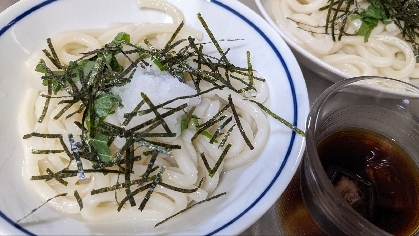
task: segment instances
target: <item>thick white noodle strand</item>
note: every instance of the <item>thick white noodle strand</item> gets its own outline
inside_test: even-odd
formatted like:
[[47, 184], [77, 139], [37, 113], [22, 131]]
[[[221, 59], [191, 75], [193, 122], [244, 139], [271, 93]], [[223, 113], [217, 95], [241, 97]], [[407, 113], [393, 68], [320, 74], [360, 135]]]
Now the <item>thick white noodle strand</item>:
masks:
[[163, 1], [157, 0], [139, 0], [137, 1], [139, 8], [148, 8], [155, 9], [163, 11], [169, 15], [172, 19], [173, 20], [173, 24], [175, 24], [179, 25], [184, 19], [182, 12], [176, 7], [173, 5]]
[[204, 95], [205, 96], [212, 96], [216, 95], [225, 101], [227, 101], [230, 94], [234, 105], [251, 115], [257, 125], [257, 131], [253, 137], [254, 141], [252, 144], [254, 148], [254, 150], [246, 149], [236, 156], [228, 159], [225, 161], [224, 170], [230, 170], [236, 168], [245, 164], [249, 162], [261, 153], [269, 136], [269, 125], [266, 117], [263, 111], [255, 104], [249, 101], [245, 101], [243, 97], [228, 89], [224, 88], [223, 90], [219, 90], [213, 91]]

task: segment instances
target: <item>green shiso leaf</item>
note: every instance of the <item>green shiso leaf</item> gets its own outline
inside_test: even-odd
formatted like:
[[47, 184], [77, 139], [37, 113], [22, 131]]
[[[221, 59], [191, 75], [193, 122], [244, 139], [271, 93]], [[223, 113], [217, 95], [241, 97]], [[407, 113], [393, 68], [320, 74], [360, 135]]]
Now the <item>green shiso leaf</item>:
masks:
[[120, 32], [114, 39], [112, 42], [112, 43], [116, 45], [120, 45], [124, 43], [130, 43], [130, 35], [124, 32]]
[[372, 31], [375, 27], [377, 27], [379, 21], [382, 21], [384, 23], [390, 23], [393, 21], [389, 19], [388, 19], [383, 8], [381, 4], [379, 4], [375, 1], [371, 1], [369, 6], [364, 10], [356, 14], [351, 15], [352, 20], [356, 19], [360, 19], [362, 22], [361, 26], [357, 33], [357, 35], [364, 36], [364, 42], [368, 42], [368, 38], [369, 38]]
[[122, 106], [122, 102], [121, 98], [117, 95], [105, 93], [104, 93], [99, 96], [99, 97], [95, 99], [94, 106], [94, 110], [97, 115], [101, 120], [105, 119], [108, 115], [113, 113], [114, 111], [113, 109], [116, 105], [121, 107]]
[[105, 135], [98, 133], [93, 137], [95, 138], [90, 138], [89, 143], [92, 146], [99, 156], [100, 160], [105, 163], [110, 163], [112, 159], [112, 155], [108, 146], [109, 137]]

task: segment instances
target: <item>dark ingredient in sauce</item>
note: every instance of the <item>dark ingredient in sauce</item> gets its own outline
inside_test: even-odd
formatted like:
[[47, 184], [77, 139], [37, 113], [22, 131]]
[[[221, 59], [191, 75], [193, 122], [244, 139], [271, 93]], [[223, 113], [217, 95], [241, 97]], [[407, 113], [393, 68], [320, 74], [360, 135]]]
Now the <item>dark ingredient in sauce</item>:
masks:
[[318, 147], [318, 153], [323, 165], [336, 189], [345, 200], [361, 215], [386, 232], [397, 235], [409, 235], [419, 231], [419, 171], [417, 166], [410, 158], [404, 150], [393, 141], [380, 134], [365, 129], [351, 128], [331, 134], [322, 141]]

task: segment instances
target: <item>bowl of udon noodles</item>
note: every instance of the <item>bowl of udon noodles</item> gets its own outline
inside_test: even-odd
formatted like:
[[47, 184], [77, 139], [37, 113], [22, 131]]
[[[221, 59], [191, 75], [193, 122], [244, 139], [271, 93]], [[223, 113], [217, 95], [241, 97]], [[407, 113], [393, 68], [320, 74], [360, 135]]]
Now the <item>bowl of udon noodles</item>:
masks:
[[418, 1], [392, 1], [370, 0], [354, 1], [336, 0], [255, 0], [256, 4], [266, 20], [284, 39], [292, 49], [299, 62], [321, 76], [333, 82], [346, 78], [356, 76], [378, 76], [392, 78], [418, 85], [419, 72], [418, 55], [418, 19], [415, 15], [418, 11]]
[[200, 0], [21, 0], [0, 14], [0, 148], [2, 152], [0, 159], [0, 235], [130, 235], [236, 235], [248, 228], [272, 206], [287, 186], [299, 165], [305, 144], [303, 129], [309, 106], [306, 88], [300, 68], [289, 47], [261, 17], [238, 2], [225, 0], [210, 1]]

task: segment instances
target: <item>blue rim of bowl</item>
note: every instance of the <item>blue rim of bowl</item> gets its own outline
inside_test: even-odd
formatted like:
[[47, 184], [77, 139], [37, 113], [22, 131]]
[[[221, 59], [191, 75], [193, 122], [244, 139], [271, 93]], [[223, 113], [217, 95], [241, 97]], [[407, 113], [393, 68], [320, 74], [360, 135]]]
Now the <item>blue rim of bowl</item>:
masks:
[[[292, 125], [297, 126], [298, 116], [297, 101], [295, 89], [292, 77], [286, 63], [272, 41], [268, 37], [260, 28], [243, 15], [232, 8], [216, 0], [211, 0], [211, 2], [219, 6], [233, 14], [238, 17], [254, 29], [268, 44], [275, 53], [286, 73], [292, 94], [293, 105], [294, 115]], [[287, 162], [294, 144], [296, 133], [292, 131], [290, 142], [284, 159], [280, 167], [274, 177], [265, 189], [256, 200], [255, 200], [248, 207], [235, 217], [228, 222], [216, 229], [205, 235], [212, 235], [217, 233], [231, 225], [254, 207], [266, 194], [277, 180], [285, 166]], [[60, 0], [47, 0], [32, 7], [21, 14], [11, 21], [5, 26], [0, 29], [0, 37], [9, 29], [21, 20], [32, 13], [50, 4]], [[0, 217], [20, 231], [29, 235], [36, 235], [16, 223], [1, 211], [0, 212]]]

